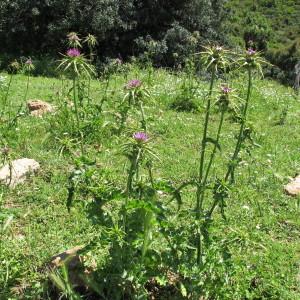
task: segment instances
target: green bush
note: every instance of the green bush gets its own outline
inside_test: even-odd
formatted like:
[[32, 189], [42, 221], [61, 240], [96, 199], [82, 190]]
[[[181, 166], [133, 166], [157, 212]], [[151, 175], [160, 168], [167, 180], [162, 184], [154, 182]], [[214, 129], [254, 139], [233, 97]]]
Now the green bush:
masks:
[[266, 50], [268, 47], [268, 41], [270, 40], [272, 31], [269, 22], [267, 18], [260, 14], [258, 14], [254, 12], [251, 12], [246, 18], [244, 24], [245, 28], [244, 33], [244, 39], [247, 46], [251, 46], [253, 45], [248, 45], [250, 40], [254, 45], [255, 47], [256, 48], [260, 50]]
[[294, 71], [295, 66], [300, 60], [300, 38], [293, 43], [287, 46], [288, 47], [283, 47], [277, 50], [269, 51], [266, 54], [267, 57], [273, 65], [270, 69], [268, 75], [269, 75], [279, 80], [284, 83], [292, 85], [295, 79], [295, 69]]
[[[106, 0], [71, 0], [63, 2], [58, 0], [44, 1], [10, 0], [2, 0], [0, 4], [0, 38], [2, 46], [0, 52], [26, 56], [30, 55], [53, 54], [64, 51], [66, 47], [65, 38], [68, 32], [77, 31], [81, 37], [93, 32], [99, 43], [97, 51], [99, 57], [120, 57], [124, 58], [151, 50], [159, 63], [173, 63], [174, 59], [169, 59], [170, 55], [175, 52], [180, 55], [184, 55], [195, 47], [196, 42], [195, 35], [201, 37], [200, 41], [217, 40], [222, 36], [220, 27], [222, 18], [222, 5], [224, 0], [212, 1], [214, 0], [160, 1]], [[158, 41], [154, 43], [150, 41]]]

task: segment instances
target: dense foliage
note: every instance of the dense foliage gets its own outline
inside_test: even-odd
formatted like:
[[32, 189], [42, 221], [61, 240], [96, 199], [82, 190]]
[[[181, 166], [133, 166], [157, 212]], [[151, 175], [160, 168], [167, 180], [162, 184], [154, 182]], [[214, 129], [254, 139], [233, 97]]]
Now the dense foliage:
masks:
[[300, 59], [300, 49], [299, 45], [300, 37], [300, 2], [292, 0], [265, 0], [261, 1], [245, 0], [243, 1], [229, 0], [226, 5], [228, 13], [226, 22], [228, 30], [227, 35], [230, 43], [234, 45], [238, 44], [242, 47], [251, 40], [256, 48], [264, 51], [266, 56], [274, 66], [268, 74], [286, 83], [292, 84], [295, 76], [294, 71], [294, 67]]
[[[167, 0], [161, 1], [153, 0], [149, 1], [119, 0], [70, 0], [66, 1], [52, 0], [45, 1], [5, 0], [0, 3], [0, 38], [2, 47], [6, 52], [19, 54], [48, 53], [61, 51], [66, 34], [71, 31], [75, 31], [82, 35], [93, 33], [99, 41], [98, 53], [102, 56], [119, 56], [124, 57], [146, 51], [161, 63], [163, 58], [168, 58], [178, 51], [178, 55], [194, 50], [195, 46], [208, 40], [216, 40], [220, 38], [223, 0], [199, 0], [173, 1]], [[168, 59], [167, 63], [172, 63], [175, 59]]]

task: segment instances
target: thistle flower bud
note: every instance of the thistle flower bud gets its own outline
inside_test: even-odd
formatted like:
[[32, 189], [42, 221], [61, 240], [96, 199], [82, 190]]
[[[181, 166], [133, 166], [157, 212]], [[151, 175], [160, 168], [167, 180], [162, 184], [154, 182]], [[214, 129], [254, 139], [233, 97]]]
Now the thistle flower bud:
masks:
[[18, 71], [20, 69], [20, 65], [17, 60], [15, 60], [11, 63], [10, 63], [9, 67], [11, 70]]
[[25, 62], [26, 65], [33, 65], [32, 59], [30, 58], [28, 58]]
[[86, 38], [84, 39], [84, 43], [87, 43], [88, 45], [88, 47], [93, 48], [98, 44], [97, 40], [95, 36], [91, 34], [88, 34]]
[[68, 40], [73, 42], [80, 41], [80, 39], [77, 34], [78, 33], [72, 32], [70, 32], [67, 36]]
[[29, 72], [33, 70], [35, 69], [33, 68], [35, 68], [31, 58], [29, 58], [25, 61], [24, 65], [25, 69], [25, 71]]
[[204, 47], [206, 51], [204, 51], [200, 53], [202, 56], [202, 60], [207, 69], [213, 69], [216, 71], [219, 69], [224, 69], [229, 65], [229, 61], [227, 55], [229, 51], [220, 46], [211, 46], [209, 47]]
[[81, 49], [81, 42], [80, 44], [81, 39], [78, 36], [76, 32], [70, 32], [67, 36], [68, 41], [68, 45], [75, 48], [80, 47]]

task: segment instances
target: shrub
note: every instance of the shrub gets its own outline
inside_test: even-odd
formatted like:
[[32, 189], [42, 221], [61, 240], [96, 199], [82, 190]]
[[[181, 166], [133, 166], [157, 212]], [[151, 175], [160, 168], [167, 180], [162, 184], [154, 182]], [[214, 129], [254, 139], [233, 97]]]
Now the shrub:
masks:
[[267, 74], [268, 75], [273, 77], [277, 79], [286, 84], [293, 85], [295, 78], [295, 69], [294, 71], [295, 66], [300, 60], [300, 39], [299, 39], [289, 45], [281, 48], [277, 50], [268, 51], [266, 54], [267, 57], [274, 66], [272, 66]]
[[[217, 40], [222, 34], [220, 28], [222, 17], [222, 8], [223, 0], [215, 1], [210, 0], [166, 1], [101, 0], [71, 0], [63, 3], [57, 0], [47, 1], [5, 0], [0, 3], [0, 38], [3, 50], [16, 55], [33, 55], [39, 53], [56, 53], [66, 46], [64, 40], [68, 32], [75, 31], [84, 37], [89, 33], [94, 34], [99, 43], [97, 53], [102, 56], [119, 57], [119, 53], [123, 58], [146, 51], [151, 52], [162, 63], [161, 55], [168, 59], [170, 53], [176, 52], [183, 55], [195, 45], [194, 32], [199, 32], [202, 41], [210, 39]], [[136, 48], [135, 40], [144, 46]]]
[[260, 50], [266, 50], [268, 47], [268, 41], [270, 40], [272, 31], [269, 22], [267, 18], [254, 12], [250, 13], [245, 20], [245, 22], [244, 39], [247, 46], [250, 47], [249, 42], [254, 43], [255, 48], [259, 49]]

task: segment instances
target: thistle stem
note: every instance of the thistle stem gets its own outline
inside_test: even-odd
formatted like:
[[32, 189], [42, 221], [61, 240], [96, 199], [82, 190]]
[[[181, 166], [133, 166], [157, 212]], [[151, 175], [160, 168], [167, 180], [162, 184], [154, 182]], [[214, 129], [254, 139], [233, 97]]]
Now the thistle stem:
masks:
[[[12, 73], [10, 76], [9, 82], [7, 88], [7, 90], [5, 94], [4, 101], [4, 110], [6, 110], [6, 106], [8, 98], [9, 92], [11, 86], [13, 75]], [[8, 107], [9, 119], [10, 121], [11, 113], [11, 101], [8, 102]]]
[[[77, 127], [77, 128], [80, 132], [80, 119], [79, 115], [78, 106], [76, 95], [76, 78], [74, 75], [73, 80], [73, 100], [75, 112]], [[81, 150], [81, 151], [82, 156], [84, 152], [83, 145], [83, 138], [82, 134], [80, 134], [81, 138], [80, 144]]]
[[142, 101], [138, 101], [140, 102], [140, 110], [142, 119], [141, 122], [142, 129], [146, 132], [147, 132], [147, 128], [146, 119], [143, 106]]
[[216, 144], [215, 144], [212, 152], [210, 158], [203, 180], [203, 189], [201, 194], [200, 203], [200, 207], [201, 207], [204, 201], [205, 193], [205, 189], [210, 170], [217, 150], [217, 146], [219, 143], [221, 132], [223, 125], [224, 117], [225, 113], [225, 109], [222, 109], [222, 111], [219, 123], [216, 140]]
[[127, 180], [126, 190], [125, 195], [126, 193], [125, 201], [125, 205], [123, 213], [123, 222], [124, 230], [126, 233], [126, 218], [127, 220], [126, 212], [126, 208], [128, 204], [128, 200], [130, 197], [132, 193], [132, 186], [134, 175], [137, 173], [138, 167], [139, 162], [141, 154], [141, 149], [136, 150], [138, 151], [134, 151], [135, 153], [132, 158], [130, 167], [128, 171], [128, 175]]
[[29, 88], [30, 73], [28, 73], [27, 80], [26, 89], [24, 97], [24, 102], [26, 102], [28, 92]]
[[250, 67], [248, 70], [248, 84], [247, 95], [245, 104], [242, 116], [241, 124], [237, 141], [236, 145], [235, 150], [230, 160], [230, 162], [227, 173], [226, 172], [225, 181], [229, 180], [228, 179], [230, 175], [231, 177], [230, 183], [234, 183], [234, 172], [236, 167], [235, 162], [238, 157], [241, 147], [243, 140], [243, 135], [246, 123], [246, 120], [249, 103], [251, 93], [252, 81], [252, 75]]
[[146, 211], [145, 213], [144, 220], [144, 237], [142, 249], [142, 263], [147, 252], [149, 244], [151, 240], [152, 226], [151, 226], [153, 215], [154, 214], [150, 211]]
[[[247, 95], [245, 104], [242, 117], [242, 121], [239, 132], [238, 139], [236, 145], [235, 150], [230, 160], [230, 164], [229, 164], [227, 172], [225, 176], [225, 182], [227, 182], [229, 178], [231, 175], [231, 179], [230, 183], [232, 184], [234, 180], [234, 175], [235, 167], [234, 163], [238, 156], [240, 151], [243, 139], [243, 134], [246, 123], [247, 112], [248, 110], [251, 93], [252, 83], [252, 73], [250, 67], [248, 70], [248, 84]], [[208, 218], [210, 218], [218, 204], [218, 199], [215, 199], [211, 208], [207, 215]]]
[[[200, 212], [202, 209], [202, 203], [200, 203], [201, 198], [201, 194], [204, 188], [202, 184], [203, 178], [204, 162], [207, 139], [208, 126], [210, 114], [211, 104], [211, 98], [213, 90], [213, 87], [215, 79], [215, 69], [213, 69], [211, 77], [209, 91], [205, 117], [203, 133], [201, 144], [200, 161], [199, 169], [199, 173], [196, 197], [197, 195], [196, 212], [196, 219], [199, 223], [201, 217]], [[202, 264], [202, 256], [201, 233], [201, 229], [199, 226], [199, 230], [197, 236], [197, 263], [198, 265]]]
[[[151, 211], [145, 211], [144, 222], [144, 237], [142, 249], [142, 263], [143, 261], [145, 256], [147, 252], [149, 244], [151, 240], [152, 226], [153, 212]], [[147, 166], [148, 170], [149, 178], [151, 185], [152, 188], [155, 194], [154, 193], [154, 197], [156, 197], [156, 193], [153, 176], [151, 165], [149, 165]], [[152, 200], [151, 197], [150, 200]]]

